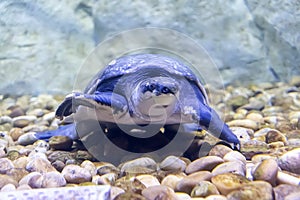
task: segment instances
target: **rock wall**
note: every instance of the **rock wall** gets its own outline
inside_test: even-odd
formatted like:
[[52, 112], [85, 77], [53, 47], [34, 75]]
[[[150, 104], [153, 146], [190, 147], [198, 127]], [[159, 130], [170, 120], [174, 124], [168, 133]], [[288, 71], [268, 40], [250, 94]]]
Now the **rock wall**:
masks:
[[229, 1], [215, 0], [185, 0], [135, 1], [125, 0], [121, 1], [101, 0], [1, 0], [0, 5], [0, 94], [45, 93], [67, 93], [72, 90], [77, 71], [80, 67], [89, 53], [94, 49], [96, 45], [111, 35], [129, 29], [141, 27], [157, 27], [174, 29], [187, 35], [205, 47], [208, 52], [217, 64], [225, 84], [234, 84], [271, 81], [287, 81], [292, 75], [300, 73], [300, 2], [296, 0], [288, 0], [284, 1], [270, 0], [263, 1], [255, 0], [233, 0]]

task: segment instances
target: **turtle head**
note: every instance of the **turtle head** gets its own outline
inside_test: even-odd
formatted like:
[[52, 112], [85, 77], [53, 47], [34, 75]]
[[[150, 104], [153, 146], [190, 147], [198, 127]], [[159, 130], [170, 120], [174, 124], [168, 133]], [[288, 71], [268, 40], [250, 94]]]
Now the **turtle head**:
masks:
[[145, 117], [150, 117], [152, 121], [154, 120], [161, 121], [164, 117], [164, 119], [175, 111], [179, 90], [178, 84], [173, 78], [169, 77], [154, 77], [145, 79], [139, 84], [134, 92], [132, 100], [133, 106], [137, 109], [136, 111], [141, 115]]

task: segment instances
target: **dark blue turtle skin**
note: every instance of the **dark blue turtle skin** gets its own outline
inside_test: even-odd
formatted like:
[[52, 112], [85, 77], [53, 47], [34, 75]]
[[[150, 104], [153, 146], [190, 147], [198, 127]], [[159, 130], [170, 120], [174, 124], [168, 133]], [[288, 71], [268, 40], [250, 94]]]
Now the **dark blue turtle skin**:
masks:
[[[236, 136], [209, 105], [207, 96], [204, 88], [197, 77], [189, 67], [173, 58], [157, 54], [137, 54], [135, 55], [123, 56], [111, 62], [93, 78], [86, 88], [83, 93], [73, 93], [67, 96], [56, 110], [56, 117], [60, 119], [80, 113], [83, 107], [96, 109], [98, 114], [98, 121], [104, 124], [107, 123], [111, 128], [116, 123], [128, 125], [132, 124], [145, 125], [152, 123], [156, 125], [166, 126], [180, 124], [187, 124], [186, 131], [192, 131], [204, 129], [222, 140], [231, 144], [238, 149], [240, 144], [239, 140]], [[53, 136], [60, 135], [66, 135], [73, 139], [79, 139], [73, 124], [62, 126], [59, 129], [35, 134], [36, 139], [48, 139]], [[111, 117], [116, 114], [118, 117]]]

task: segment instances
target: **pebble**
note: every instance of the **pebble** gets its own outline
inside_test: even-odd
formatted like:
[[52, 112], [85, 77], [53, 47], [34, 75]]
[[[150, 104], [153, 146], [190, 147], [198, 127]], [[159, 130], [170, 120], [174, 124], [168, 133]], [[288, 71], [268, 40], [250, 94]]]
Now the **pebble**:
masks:
[[272, 129], [268, 131], [266, 135], [266, 143], [270, 143], [277, 142], [281, 141], [282, 142], [285, 144], [287, 144], [287, 140], [286, 136], [281, 133], [280, 131], [273, 129]]
[[296, 148], [296, 149], [289, 151], [281, 156], [279, 157], [278, 162], [279, 166], [282, 170], [286, 170], [295, 173], [300, 174], [300, 148]]
[[227, 162], [232, 161], [239, 161], [243, 163], [244, 164], [246, 164], [247, 161], [244, 155], [237, 151], [231, 151], [224, 155], [223, 160]]
[[253, 176], [254, 180], [262, 180], [268, 182], [273, 186], [276, 186], [277, 175], [278, 171], [278, 166], [277, 162], [273, 159], [267, 159], [265, 160], [264, 160], [257, 166], [253, 172]]
[[165, 185], [169, 187], [174, 190], [175, 190], [176, 186], [180, 180], [181, 180], [187, 175], [181, 174], [170, 174], [163, 178], [162, 182], [161, 180], [161, 185]]
[[185, 171], [188, 175], [189, 174], [199, 171], [203, 171], [205, 170], [210, 171], [216, 167], [218, 165], [224, 162], [225, 161], [221, 158], [217, 156], [207, 156], [195, 160], [188, 165]]
[[50, 147], [56, 150], [60, 150], [69, 151], [72, 149], [73, 141], [72, 139], [66, 136], [54, 136], [49, 139], [49, 143]]
[[60, 173], [56, 171], [52, 171], [54, 172], [48, 172], [44, 174], [43, 173], [42, 180], [42, 187], [45, 188], [49, 188], [62, 187], [66, 185], [66, 181], [63, 175]]
[[115, 200], [116, 197], [121, 194], [125, 193], [125, 190], [119, 187], [112, 186], [110, 192], [110, 199]]
[[184, 171], [186, 167], [186, 163], [178, 157], [174, 156], [170, 156], [166, 157], [159, 165], [159, 168], [163, 170], [170, 171]]
[[300, 192], [300, 186], [296, 186], [287, 184], [281, 184], [279, 185], [275, 187], [274, 186], [273, 192], [274, 190], [274, 196], [276, 200], [285, 200], [285, 196], [286, 197], [290, 194], [291, 194], [295, 193]]
[[9, 171], [14, 168], [14, 165], [12, 161], [7, 158], [0, 158], [0, 174], [5, 174]]
[[277, 182], [282, 184], [288, 184], [298, 186], [300, 186], [300, 177], [297, 177], [289, 174], [285, 172], [279, 171], [278, 170], [277, 178]]
[[97, 174], [97, 169], [95, 165], [91, 161], [87, 160], [86, 160], [82, 162], [80, 166], [83, 168], [87, 169], [93, 177], [95, 175]]
[[121, 173], [125, 173], [123, 172], [130, 173], [135, 173], [138, 171], [133, 170], [134, 168], [137, 169], [145, 169], [147, 173], [147, 168], [151, 173], [151, 171], [153, 172], [157, 169], [157, 165], [155, 161], [153, 159], [146, 157], [141, 157], [143, 158], [139, 158], [129, 161], [125, 162], [121, 167]]
[[80, 184], [78, 183], [88, 182], [92, 180], [92, 176], [89, 170], [88, 170], [77, 165], [71, 164], [65, 166], [61, 173], [64, 177], [66, 179], [67, 183], [71, 183]]
[[17, 187], [18, 186], [18, 182], [11, 177], [7, 175], [0, 174], [0, 189], [6, 185], [8, 184], [12, 184]]
[[214, 186], [211, 182], [207, 181], [202, 181], [198, 183], [193, 189], [191, 193], [191, 197], [206, 197], [210, 195], [220, 194], [219, 193], [219, 192], [215, 185]]
[[260, 124], [264, 123], [264, 119], [262, 114], [260, 113], [254, 112], [252, 112], [246, 115], [246, 119], [247, 119], [251, 120]]
[[237, 174], [229, 173], [224, 173], [226, 174], [222, 174], [214, 176], [211, 179], [212, 183], [216, 186], [218, 190], [221, 194], [226, 195], [235, 190], [241, 187], [241, 186], [250, 182], [248, 179], [243, 176]]
[[299, 200], [300, 194], [300, 192], [295, 192], [297, 193], [292, 193], [286, 196], [285, 199], [286, 200]]
[[210, 150], [208, 155], [211, 156], [217, 156], [222, 158], [229, 152], [233, 151], [232, 149], [224, 145], [216, 145]]
[[31, 115], [33, 116], [27, 115], [23, 115], [25, 116], [19, 116], [12, 119], [12, 123], [14, 127], [23, 128], [38, 119], [36, 118], [38, 117]]
[[17, 141], [20, 136], [24, 134], [24, 133], [23, 129], [19, 128], [12, 128], [9, 132], [9, 134], [13, 140], [13, 141]]
[[210, 180], [212, 176], [211, 172], [207, 171], [198, 171], [200, 172], [196, 172], [185, 177], [178, 182], [175, 188], [175, 191], [182, 192], [184, 192], [190, 194], [193, 188], [201, 181], [208, 181]]
[[36, 157], [29, 161], [27, 165], [26, 166], [26, 170], [28, 170], [30, 172], [34, 172], [34, 171], [42, 173], [54, 171], [56, 171], [56, 170], [51, 164], [48, 160], [46, 160], [43, 158]]
[[233, 127], [241, 127], [248, 128], [253, 130], [257, 130], [259, 128], [258, 123], [252, 120], [248, 119], [236, 119], [238, 120], [234, 120], [227, 122], [228, 126]]
[[242, 199], [249, 200], [253, 199], [266, 200], [273, 200], [273, 196], [272, 194], [273, 192], [272, 187], [268, 182], [260, 181], [253, 181], [242, 186], [237, 190], [231, 192], [227, 195], [227, 199], [230, 200], [238, 200]]
[[212, 171], [213, 176], [215, 176], [219, 174], [229, 173], [233, 173], [238, 174], [244, 176], [246, 175], [246, 168], [245, 164], [239, 161], [228, 161], [230, 162], [225, 162], [215, 167]]
[[38, 172], [32, 172], [26, 175], [19, 181], [19, 185], [21, 185], [25, 184], [31, 187], [32, 188], [41, 188], [42, 186], [42, 174]]
[[12, 169], [5, 174], [8, 175], [14, 179], [14, 180], [19, 181], [26, 175], [30, 173], [26, 170], [24, 169], [26, 168], [16, 168]]
[[16, 190], [16, 186], [14, 184], [10, 183], [8, 184], [7, 184], [1, 188], [0, 192], [6, 192], [15, 191]]
[[135, 200], [146, 200], [146, 198], [139, 194], [131, 192], [124, 192], [126, 193], [122, 193], [116, 196], [114, 200], [128, 200], [130, 199]]
[[157, 178], [151, 175], [145, 174], [141, 175], [136, 176], [136, 180], [137, 179], [147, 188], [153, 186], [161, 185], [160, 184], [160, 183]]
[[142, 195], [148, 200], [168, 199], [176, 199], [176, 196], [174, 191], [166, 186], [162, 185], [157, 185], [159, 186], [153, 186], [146, 188], [142, 190]]

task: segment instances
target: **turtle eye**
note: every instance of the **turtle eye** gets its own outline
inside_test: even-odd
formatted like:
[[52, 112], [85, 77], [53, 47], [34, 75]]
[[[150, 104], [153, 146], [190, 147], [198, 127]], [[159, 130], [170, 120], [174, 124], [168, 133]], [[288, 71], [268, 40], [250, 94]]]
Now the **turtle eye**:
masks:
[[170, 93], [171, 93], [170, 89], [167, 87], [163, 87], [161, 90], [161, 92], [165, 94]]
[[153, 84], [149, 84], [148, 87], [149, 90], [152, 91], [156, 89], [156, 85], [152, 83]]

